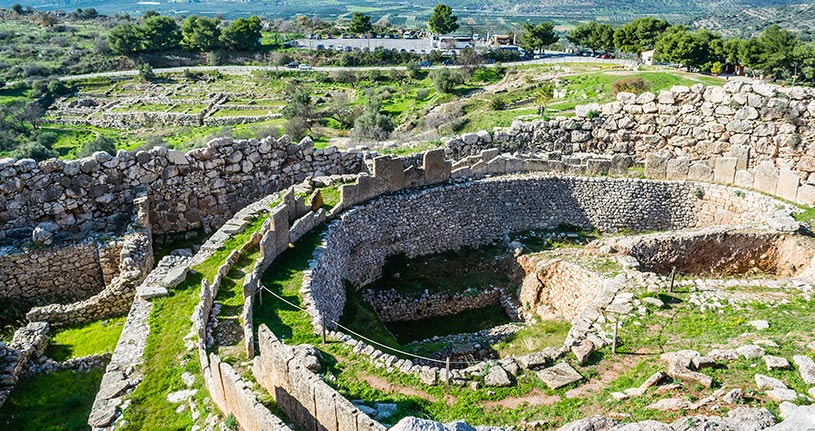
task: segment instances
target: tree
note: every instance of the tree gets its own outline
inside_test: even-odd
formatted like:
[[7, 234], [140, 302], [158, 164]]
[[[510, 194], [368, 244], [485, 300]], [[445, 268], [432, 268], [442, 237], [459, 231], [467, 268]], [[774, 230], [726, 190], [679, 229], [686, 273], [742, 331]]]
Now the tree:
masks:
[[150, 81], [156, 78], [156, 76], [150, 64], [145, 62], [145, 63], [141, 64], [139, 68], [139, 76], [146, 81]]
[[569, 32], [567, 37], [569, 41], [580, 47], [584, 47], [592, 50], [593, 52], [598, 50], [609, 51], [614, 50], [614, 31], [611, 25], [607, 24], [602, 24], [593, 21], [581, 24]]
[[257, 16], [253, 16], [247, 19], [245, 18], [240, 18], [232, 22], [227, 28], [223, 30], [220, 39], [223, 44], [230, 49], [240, 51], [255, 51], [259, 49], [261, 44], [261, 32], [262, 26], [260, 20]]
[[149, 52], [160, 52], [178, 48], [182, 38], [181, 31], [174, 18], [167, 16], [150, 16], [144, 20], [141, 28], [141, 32], [143, 36], [144, 46], [145, 50]]
[[428, 26], [431, 32], [435, 34], [450, 34], [459, 28], [459, 24], [457, 24], [457, 16], [452, 14], [452, 8], [445, 4], [437, 4], [434, 9], [433, 12], [428, 21]]
[[220, 28], [216, 19], [192, 15], [183, 21], [181, 28], [182, 38], [181, 44], [185, 49], [199, 51], [211, 51], [219, 46]]
[[691, 67], [700, 65], [704, 61], [707, 47], [683, 26], [678, 26], [677, 28], [673, 28], [660, 38], [655, 47], [661, 59], [666, 61], [680, 64], [684, 66], [690, 71]]
[[545, 22], [535, 25], [525, 22], [523, 26], [523, 32], [520, 38], [520, 46], [528, 50], [540, 52], [547, 46], [557, 42], [559, 38], [554, 31], [554, 24], [550, 22]]
[[144, 44], [143, 36], [140, 28], [133, 24], [123, 24], [112, 29], [108, 36], [108, 43], [110, 48], [113, 53], [123, 55], [130, 55], [142, 51]]
[[377, 97], [370, 97], [366, 103], [365, 112], [356, 119], [351, 133], [358, 138], [381, 140], [387, 139], [395, 127], [394, 123], [391, 117], [381, 113], [381, 103]]
[[451, 93], [455, 90], [456, 86], [463, 84], [463, 77], [456, 71], [446, 68], [434, 69], [430, 74], [430, 77], [434, 84], [435, 89], [442, 93]]
[[544, 115], [546, 106], [554, 97], [554, 85], [551, 81], [547, 81], [540, 86], [535, 92], [535, 97], [536, 103], [538, 107], [538, 114], [542, 116]]
[[815, 81], [815, 45], [811, 44], [800, 44], [795, 48], [794, 55], [802, 77], [810, 81]]
[[349, 32], [356, 34], [363, 34], [367, 36], [372, 29], [371, 16], [358, 12], [353, 12], [351, 21], [349, 25]]
[[637, 53], [654, 48], [659, 37], [670, 27], [668, 22], [660, 19], [647, 17], [635, 19], [630, 23], [626, 24], [619, 28], [614, 33], [613, 40], [614, 44], [620, 51], [630, 53]]
[[11, 6], [11, 9], [15, 14], [22, 15], [24, 11], [22, 5], [18, 3], [16, 3]]
[[795, 57], [794, 52], [796, 48], [801, 42], [796, 35], [776, 25], [771, 25], [760, 34], [758, 38], [762, 53], [760, 57], [759, 62], [756, 66], [766, 74], [770, 75], [775, 78], [790, 75]]

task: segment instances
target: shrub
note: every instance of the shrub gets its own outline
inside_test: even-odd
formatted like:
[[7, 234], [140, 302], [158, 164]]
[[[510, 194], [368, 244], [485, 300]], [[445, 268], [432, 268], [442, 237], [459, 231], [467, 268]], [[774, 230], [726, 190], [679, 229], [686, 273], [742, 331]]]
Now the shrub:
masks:
[[36, 138], [36, 142], [44, 147], [51, 149], [55, 143], [56, 143], [58, 139], [58, 135], [53, 132], [43, 132], [38, 134]]
[[426, 100], [429, 96], [430, 91], [427, 89], [422, 88], [422, 89], [417, 90], [417, 94], [416, 96], [417, 100], [422, 101]]
[[418, 79], [421, 75], [421, 67], [418, 61], [410, 61], [405, 65], [405, 69], [410, 77], [414, 79]]
[[289, 119], [284, 126], [284, 129], [287, 135], [294, 141], [298, 141], [305, 137], [310, 128], [308, 121], [304, 117], [296, 116]]
[[12, 157], [20, 159], [33, 159], [37, 161], [47, 160], [46, 159], [58, 157], [58, 153], [54, 150], [48, 148], [37, 142], [30, 142], [20, 146], [12, 152]]
[[710, 70], [711, 74], [716, 75], [720, 74], [722, 71], [722, 65], [720, 62], [716, 61], [710, 66]]
[[100, 136], [95, 139], [84, 144], [79, 151], [78, 154], [79, 157], [86, 157], [91, 155], [96, 152], [103, 151], [108, 153], [112, 155], [116, 153], [115, 144], [110, 138], [103, 137], [105, 136]]
[[434, 84], [436, 90], [443, 93], [452, 93], [458, 85], [463, 84], [464, 80], [461, 74], [456, 71], [446, 68], [436, 69], [431, 72], [430, 76]]
[[498, 111], [504, 110], [508, 107], [506, 102], [502, 97], [498, 96], [494, 96], [490, 101], [490, 105], [491, 109]]
[[232, 413], [231, 412], [224, 422], [224, 426], [227, 430], [234, 431], [238, 430], [238, 422], [234, 414]]
[[152, 68], [149, 63], [143, 63], [139, 68], [139, 75], [143, 80], [149, 81], [154, 80], [156, 76]]
[[612, 85], [612, 93], [615, 95], [621, 92], [627, 92], [636, 94], [640, 94], [649, 90], [650, 85], [640, 77], [627, 77], [615, 81]]

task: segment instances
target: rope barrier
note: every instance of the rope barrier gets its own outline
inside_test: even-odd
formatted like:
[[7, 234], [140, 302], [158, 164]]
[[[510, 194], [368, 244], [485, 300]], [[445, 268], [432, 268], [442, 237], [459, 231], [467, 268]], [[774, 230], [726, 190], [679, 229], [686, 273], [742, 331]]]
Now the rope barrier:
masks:
[[[369, 343], [402, 355], [435, 363], [447, 365], [447, 361], [440, 360], [419, 355], [391, 347], [371, 339], [348, 328], [335, 321], [331, 320], [330, 322], [339, 328]], [[308, 314], [312, 317], [316, 317], [307, 310], [289, 301], [272, 291], [262, 284], [258, 283], [259, 287], [291, 307], [304, 312]], [[457, 361], [455, 362], [450, 362], [450, 364], [459, 365], [475, 365], [479, 362]]]

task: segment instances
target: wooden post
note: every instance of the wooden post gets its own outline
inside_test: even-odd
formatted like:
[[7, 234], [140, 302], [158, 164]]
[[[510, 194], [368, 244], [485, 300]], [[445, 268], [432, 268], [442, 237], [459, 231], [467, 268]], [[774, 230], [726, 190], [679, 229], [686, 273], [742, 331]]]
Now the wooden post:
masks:
[[668, 291], [670, 293], [672, 293], [674, 285], [675, 280], [676, 268], [674, 265], [672, 268], [670, 283]]
[[322, 344], [326, 344], [327, 340], [326, 333], [326, 323], [325, 314], [321, 316], [322, 336]]
[[449, 387], [450, 383], [450, 358], [448, 355], [446, 358], [445, 368], [446, 370], [445, 380], [446, 386]]
[[618, 335], [619, 320], [616, 320], [614, 324], [613, 334], [612, 347], [612, 354], [616, 354], [616, 350]]

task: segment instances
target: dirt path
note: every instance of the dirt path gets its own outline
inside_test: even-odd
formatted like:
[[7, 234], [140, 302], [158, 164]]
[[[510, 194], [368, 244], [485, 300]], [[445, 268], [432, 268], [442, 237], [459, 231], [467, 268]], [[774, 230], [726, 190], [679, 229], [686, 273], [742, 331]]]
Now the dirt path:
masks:
[[564, 394], [568, 398], [582, 398], [591, 395], [608, 386], [608, 384], [615, 380], [623, 373], [634, 367], [649, 356], [642, 354], [625, 354], [603, 360], [598, 368], [598, 372], [600, 378], [592, 380], [578, 387], [568, 391]]
[[537, 388], [523, 396], [506, 398], [502, 400], [484, 402], [483, 404], [486, 409], [500, 408], [505, 409], [515, 409], [525, 405], [529, 406], [552, 405], [560, 401], [560, 397], [556, 395], [546, 395]]
[[[440, 401], [436, 398], [431, 396], [426, 393], [414, 388], [392, 384], [385, 379], [381, 377], [370, 375], [365, 375], [364, 380], [373, 388], [387, 393], [394, 392], [410, 396], [418, 397], [433, 402]], [[445, 400], [447, 405], [452, 406], [457, 399], [451, 395], [446, 395]]]

